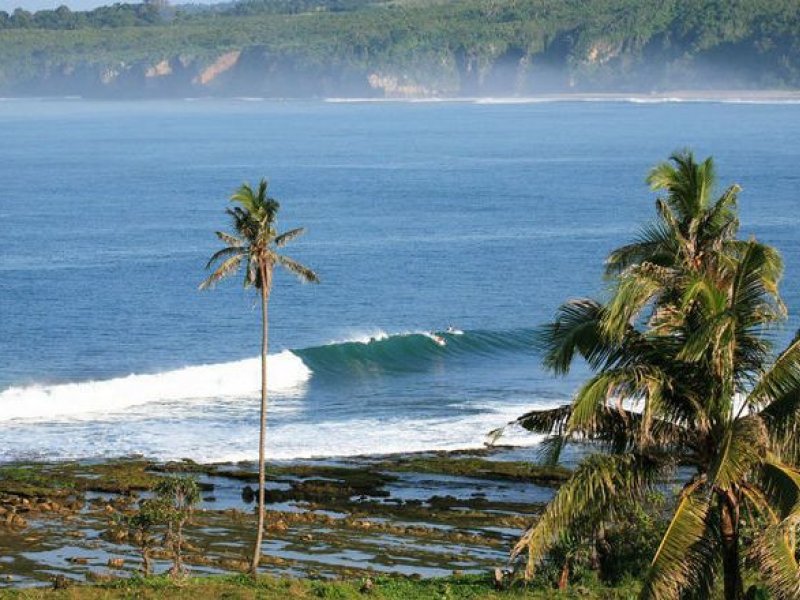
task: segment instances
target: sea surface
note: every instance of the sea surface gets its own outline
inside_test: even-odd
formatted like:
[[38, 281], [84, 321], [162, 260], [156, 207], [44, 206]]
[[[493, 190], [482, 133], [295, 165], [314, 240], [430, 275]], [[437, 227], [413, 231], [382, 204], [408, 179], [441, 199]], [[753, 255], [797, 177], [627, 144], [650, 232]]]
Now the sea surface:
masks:
[[[559, 303], [574, 296], [603, 296], [602, 263], [609, 250], [632, 239], [653, 214], [654, 196], [643, 183], [648, 169], [677, 149], [691, 146], [699, 156], [714, 155], [722, 184], [741, 183], [742, 232], [778, 246], [786, 260], [783, 294], [794, 317], [774, 337], [783, 344], [800, 324], [800, 105], [791, 103], [581, 101], [541, 102], [280, 102], [255, 99], [101, 103], [81, 100], [5, 99], [0, 108], [0, 461], [140, 455], [212, 461], [256, 458], [261, 313], [255, 295], [236, 278], [207, 293], [198, 291], [207, 258], [219, 246], [213, 232], [227, 227], [226, 200], [240, 183], [269, 177], [271, 193], [281, 200], [280, 226], [308, 228], [308, 234], [285, 251], [317, 271], [323, 283], [303, 286], [286, 274], [277, 278], [271, 304], [269, 457], [282, 459], [481, 446], [489, 431], [529, 409], [566, 402], [586, 371], [559, 380], [542, 371], [531, 344], [534, 327], [551, 317]], [[535, 443], [537, 438], [512, 431], [514, 443]], [[456, 328], [439, 346], [430, 334]]]

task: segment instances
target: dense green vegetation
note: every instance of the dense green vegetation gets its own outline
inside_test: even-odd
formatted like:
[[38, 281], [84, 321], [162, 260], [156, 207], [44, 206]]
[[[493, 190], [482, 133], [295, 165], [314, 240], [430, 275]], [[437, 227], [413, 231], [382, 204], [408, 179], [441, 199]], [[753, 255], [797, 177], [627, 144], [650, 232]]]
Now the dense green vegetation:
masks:
[[747, 571], [777, 599], [790, 600], [800, 597], [800, 571], [796, 541], [800, 519], [800, 456], [797, 437], [800, 409], [800, 333], [781, 353], [774, 354], [769, 331], [787, 316], [777, 288], [784, 269], [779, 251], [754, 239], [738, 239], [737, 184], [714, 198], [715, 176], [711, 158], [698, 164], [690, 153], [681, 153], [653, 169], [647, 181], [665, 195], [656, 202], [657, 218], [634, 242], [611, 253], [606, 265], [614, 288], [607, 302], [583, 299], [569, 301], [560, 308], [556, 320], [540, 331], [546, 366], [558, 373], [567, 373], [574, 360], [582, 357], [595, 372], [566, 406], [534, 411], [519, 418], [525, 428], [549, 435], [550, 460], [555, 460], [566, 443], [594, 441], [607, 451], [586, 458], [514, 549], [515, 554], [526, 552], [529, 578], [563, 537], [577, 536], [605, 546], [608, 527], [620, 522], [621, 498], [637, 501], [653, 491], [681, 464], [693, 471], [682, 487], [671, 519], [646, 574], [642, 597], [663, 600], [685, 598], [687, 593], [705, 599], [721, 588], [727, 600], [743, 599]]
[[10, 14], [0, 10], [0, 29], [40, 29], [69, 30], [93, 27], [98, 28], [107, 28], [152, 25], [165, 22], [163, 16], [157, 5], [152, 3], [132, 4], [116, 4], [109, 6], [102, 6], [90, 11], [72, 11], [65, 4], [53, 10], [42, 10], [32, 13], [19, 7]]
[[[235, 94], [247, 93], [282, 96], [343, 95], [347, 94], [430, 95], [521, 94], [552, 91], [771, 88], [800, 87], [800, 5], [792, 0], [707, 0], [689, 3], [676, 0], [469, 0], [426, 3], [409, 0], [375, 3], [365, 0], [310, 0], [300, 3], [277, 0], [248, 0], [207, 10], [161, 10], [152, 5], [116, 5], [81, 14], [62, 9], [31, 14], [20, 11], [10, 16], [0, 13], [0, 93], [75, 93], [108, 95]], [[203, 77], [203, 71], [225, 53], [242, 52]]]

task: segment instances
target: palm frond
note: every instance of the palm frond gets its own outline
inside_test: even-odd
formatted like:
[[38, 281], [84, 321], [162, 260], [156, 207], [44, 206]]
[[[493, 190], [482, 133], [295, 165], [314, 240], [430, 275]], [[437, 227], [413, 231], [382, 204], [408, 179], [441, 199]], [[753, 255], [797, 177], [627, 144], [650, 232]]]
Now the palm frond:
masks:
[[200, 284], [199, 289], [203, 290], [211, 288], [219, 281], [235, 272], [238, 268], [243, 258], [242, 253], [237, 253], [223, 261], [214, 271], [213, 273]]
[[629, 267], [646, 262], [662, 266], [668, 266], [672, 264], [677, 253], [677, 247], [674, 241], [674, 237], [668, 227], [662, 222], [656, 222], [644, 228], [639, 234], [635, 242], [621, 247], [613, 251], [606, 260], [605, 271], [607, 277], [618, 275]]
[[559, 308], [554, 321], [538, 329], [535, 338], [535, 346], [544, 354], [544, 366], [558, 374], [567, 374], [577, 351], [590, 365], [597, 366], [615, 349], [601, 336], [600, 325], [603, 309], [600, 303], [592, 299], [585, 298], [568, 301]]
[[243, 255], [244, 251], [241, 247], [237, 246], [230, 246], [222, 249], [214, 253], [208, 261], [205, 268], [209, 269], [216, 263], [222, 259], [227, 258], [234, 255]]
[[222, 231], [214, 232], [220, 240], [227, 244], [231, 247], [242, 248], [245, 244], [244, 240], [236, 236], [227, 233]]
[[511, 561], [527, 551], [526, 579], [532, 577], [536, 567], [559, 537], [575, 522], [590, 511], [597, 516], [612, 513], [619, 496], [637, 497], [650, 489], [665, 468], [665, 464], [649, 456], [628, 454], [624, 455], [593, 455], [584, 460], [569, 479], [560, 488], [535, 525], [528, 529], [512, 550]]
[[751, 408], [764, 407], [763, 414], [768, 421], [773, 422], [777, 419], [796, 414], [797, 410], [800, 406], [800, 334], [793, 341], [776, 359], [770, 368], [762, 374], [757, 385], [752, 389], [747, 399], [747, 403]]
[[761, 492], [769, 501], [770, 509], [774, 511], [783, 519], [787, 517], [800, 506], [800, 472], [792, 466], [786, 464], [777, 457], [773, 456], [768, 456], [759, 469], [759, 487]]
[[257, 203], [257, 194], [248, 183], [243, 183], [230, 198], [230, 202], [238, 202], [244, 210], [253, 215], [257, 214], [259, 210]]
[[559, 463], [562, 453], [568, 441], [568, 437], [561, 435], [550, 435], [541, 441], [537, 450], [537, 456], [539, 463], [550, 466], [554, 466]]
[[281, 255], [276, 255], [276, 259], [277, 263], [296, 275], [303, 281], [309, 283], [319, 283], [319, 278], [315, 272], [291, 258]]
[[549, 435], [555, 433], [563, 433], [566, 425], [572, 413], [572, 404], [567, 404], [553, 409], [535, 410], [522, 415], [510, 423], [510, 425], [518, 425], [526, 429], [531, 432]]
[[713, 190], [715, 182], [715, 171], [712, 158], [708, 158], [700, 164], [696, 163], [693, 154], [687, 150], [671, 154], [670, 162], [658, 164], [648, 175], [647, 182], [653, 190], [663, 190], [667, 192], [667, 199], [670, 204], [678, 213], [682, 221], [688, 222], [698, 215], [700, 211], [708, 206], [710, 194]]
[[797, 550], [795, 541], [798, 528], [798, 515], [792, 517], [780, 523], [766, 527], [756, 537], [749, 551], [749, 557], [757, 565], [761, 576], [764, 580], [773, 598], [777, 600], [795, 600], [800, 597], [800, 567], [798, 563], [796, 554]]
[[302, 236], [306, 232], [305, 228], [296, 228], [285, 232], [276, 237], [274, 242], [277, 247], [282, 247], [298, 237]]
[[711, 466], [708, 478], [713, 486], [723, 489], [728, 489], [744, 480], [756, 465], [760, 464], [767, 454], [768, 438], [766, 428], [761, 418], [756, 415], [751, 415], [737, 419], [730, 424], [722, 441], [721, 448]]
[[606, 308], [601, 325], [603, 333], [613, 340], [618, 341], [622, 340], [626, 333], [645, 308], [668, 288], [673, 285], [675, 274], [671, 269], [648, 263], [644, 263], [630, 268], [619, 276], [618, 283], [613, 296]]
[[678, 599], [690, 583], [698, 565], [695, 559], [697, 555], [693, 550], [695, 545], [702, 539], [706, 532], [706, 520], [710, 506], [710, 501], [707, 495], [703, 494], [701, 488], [704, 482], [701, 478], [688, 483], [684, 489], [672, 519], [657, 550], [647, 575], [641, 595], [643, 599], [663, 600]]

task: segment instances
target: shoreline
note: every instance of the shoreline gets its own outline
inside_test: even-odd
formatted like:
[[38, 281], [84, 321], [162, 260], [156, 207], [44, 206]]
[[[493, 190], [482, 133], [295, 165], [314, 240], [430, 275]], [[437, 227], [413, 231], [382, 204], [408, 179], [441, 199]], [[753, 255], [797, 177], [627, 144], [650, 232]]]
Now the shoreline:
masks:
[[[502, 447], [480, 451], [435, 452], [269, 464], [267, 482], [268, 511], [263, 570], [273, 576], [332, 579], [364, 577], [368, 573], [432, 578], [449, 576], [454, 572], [476, 575], [502, 565], [513, 542], [539, 512], [570, 471], [561, 467], [536, 466], [514, 455], [515, 448]], [[0, 466], [0, 564], [0, 589], [48, 585], [59, 574], [71, 584], [128, 579], [140, 568], [135, 542], [118, 525], [120, 519], [137, 512], [139, 504], [163, 477], [188, 474], [197, 479], [202, 499], [187, 530], [186, 562], [195, 576], [245, 572], [255, 519], [253, 510], [258, 478], [253, 463], [202, 464], [187, 460], [159, 463], [131, 457], [117, 460], [50, 463], [20, 462]], [[169, 553], [154, 554], [157, 574], [167, 571]]]
[[764, 90], [760, 89], [724, 90], [693, 90], [680, 89], [669, 91], [634, 91], [570, 92], [521, 95], [459, 96], [366, 96], [362, 97], [338, 96], [252, 96], [230, 95], [186, 96], [113, 96], [40, 95], [0, 96], [0, 102], [32, 101], [51, 102], [97, 102], [122, 103], [127, 102], [140, 103], [163, 102], [220, 102], [231, 101], [243, 103], [273, 103], [318, 102], [334, 104], [385, 103], [433, 104], [438, 103], [483, 104], [528, 104], [562, 102], [605, 102], [650, 103], [696, 103], [791, 104], [800, 103], [800, 90]]

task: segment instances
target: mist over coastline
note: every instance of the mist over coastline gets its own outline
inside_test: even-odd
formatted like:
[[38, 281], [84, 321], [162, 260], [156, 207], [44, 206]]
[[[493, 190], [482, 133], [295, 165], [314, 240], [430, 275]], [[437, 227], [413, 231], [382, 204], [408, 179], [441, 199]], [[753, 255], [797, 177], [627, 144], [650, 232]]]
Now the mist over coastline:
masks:
[[253, 0], [212, 5], [170, 5], [160, 2], [104, 6], [86, 12], [58, 10], [0, 12], [0, 96], [75, 96], [98, 98], [250, 97], [255, 98], [522, 98], [580, 94], [613, 94], [687, 98], [696, 93], [704, 97], [740, 98], [742, 93], [767, 90], [770, 98], [800, 88], [800, 47], [797, 40], [800, 10], [795, 3], [748, 0], [732, 3], [717, 0], [699, 5], [647, 0], [634, 7], [624, 2], [558, 2], [554, 0], [486, 3], [480, 0], [426, 4], [405, 0], [319, 0], [289, 3], [278, 0]]

